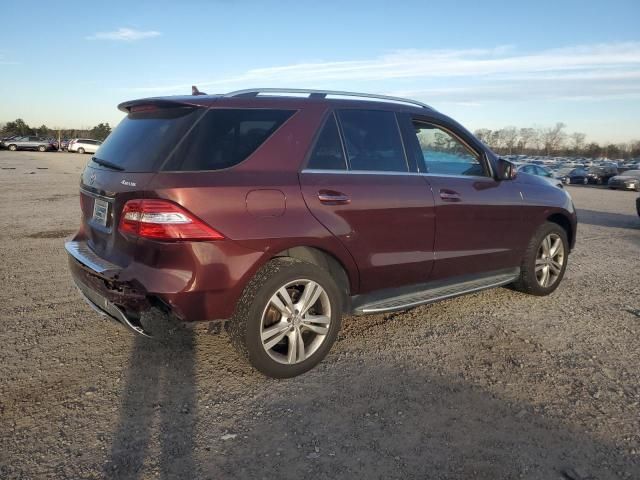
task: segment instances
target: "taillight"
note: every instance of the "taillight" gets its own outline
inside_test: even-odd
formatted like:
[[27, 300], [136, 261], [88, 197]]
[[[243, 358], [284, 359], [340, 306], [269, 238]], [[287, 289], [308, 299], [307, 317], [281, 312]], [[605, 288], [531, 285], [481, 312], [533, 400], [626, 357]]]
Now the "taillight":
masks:
[[186, 240], [219, 240], [225, 237], [192, 214], [178, 205], [170, 201], [154, 199], [137, 199], [128, 201], [124, 205], [119, 225], [119, 231], [124, 234], [165, 241]]

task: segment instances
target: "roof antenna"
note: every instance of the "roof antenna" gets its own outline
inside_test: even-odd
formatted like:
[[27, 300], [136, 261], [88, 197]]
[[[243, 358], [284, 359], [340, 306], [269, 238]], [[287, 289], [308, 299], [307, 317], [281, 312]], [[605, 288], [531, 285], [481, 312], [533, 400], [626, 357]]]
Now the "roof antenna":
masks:
[[192, 95], [196, 96], [197, 95], [206, 95], [206, 93], [204, 92], [199, 91], [197, 87], [194, 85], [192, 85]]

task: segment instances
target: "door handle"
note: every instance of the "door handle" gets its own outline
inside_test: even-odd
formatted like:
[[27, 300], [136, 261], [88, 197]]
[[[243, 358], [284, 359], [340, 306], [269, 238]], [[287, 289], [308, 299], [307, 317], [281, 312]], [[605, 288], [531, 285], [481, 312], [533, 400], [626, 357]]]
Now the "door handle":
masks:
[[452, 190], [443, 189], [441, 190], [440, 191], [440, 198], [443, 200], [456, 202], [461, 200], [460, 194], [459, 193]]
[[332, 205], [341, 205], [348, 204], [352, 201], [349, 196], [343, 193], [329, 190], [322, 190], [318, 192], [318, 198], [321, 203]]

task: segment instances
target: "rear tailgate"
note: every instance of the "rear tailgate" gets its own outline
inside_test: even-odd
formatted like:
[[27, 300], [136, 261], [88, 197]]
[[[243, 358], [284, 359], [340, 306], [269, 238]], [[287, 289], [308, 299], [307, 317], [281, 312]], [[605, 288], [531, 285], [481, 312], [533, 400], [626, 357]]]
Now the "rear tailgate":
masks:
[[177, 104], [170, 104], [160, 107], [153, 105], [141, 105], [137, 111], [130, 112], [104, 142], [89, 162], [82, 174], [80, 188], [80, 198], [82, 213], [82, 233], [89, 247], [102, 258], [120, 267], [126, 267], [134, 257], [137, 242], [118, 233], [118, 227], [123, 207], [129, 199], [157, 196], [153, 192], [147, 191], [147, 187], [162, 164], [191, 127], [201, 116], [205, 109]]

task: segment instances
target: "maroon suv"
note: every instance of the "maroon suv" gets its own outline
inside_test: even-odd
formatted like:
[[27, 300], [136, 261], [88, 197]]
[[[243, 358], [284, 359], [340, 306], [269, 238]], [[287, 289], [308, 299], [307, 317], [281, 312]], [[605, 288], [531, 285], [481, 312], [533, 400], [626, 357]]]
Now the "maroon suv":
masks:
[[339, 92], [262, 89], [218, 95], [179, 96], [128, 101], [118, 107], [128, 114], [85, 167], [80, 184], [82, 223], [79, 232], [65, 244], [74, 281], [90, 306], [145, 336], [150, 332], [142, 313], [153, 308], [185, 322], [227, 319], [232, 341], [257, 369], [272, 377], [290, 377], [309, 370], [327, 354], [337, 335], [343, 315], [396, 311], [504, 284], [533, 295], [546, 295], [558, 288], [576, 237], [576, 216], [570, 195], [538, 177], [516, 173], [511, 163], [499, 158], [454, 120], [419, 102], [398, 98]]

